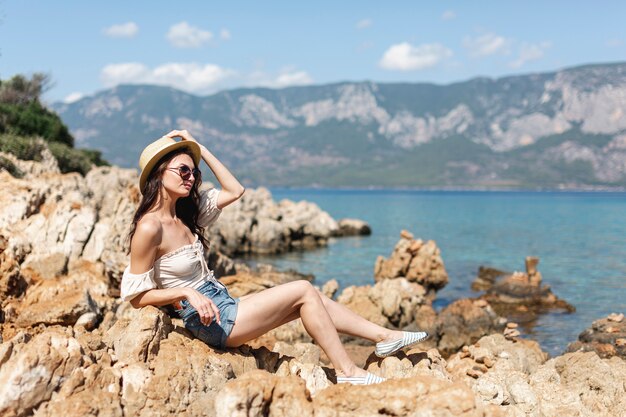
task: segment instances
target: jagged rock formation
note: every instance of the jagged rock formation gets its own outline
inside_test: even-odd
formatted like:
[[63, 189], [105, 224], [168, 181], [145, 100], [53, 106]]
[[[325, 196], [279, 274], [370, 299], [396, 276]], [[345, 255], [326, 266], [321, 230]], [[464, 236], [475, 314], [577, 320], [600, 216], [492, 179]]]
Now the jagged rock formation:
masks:
[[604, 358], [608, 358], [616, 356], [626, 360], [626, 320], [623, 313], [612, 313], [607, 317], [594, 321], [591, 326], [583, 331], [579, 336], [578, 340], [569, 344], [567, 350], [571, 352], [583, 351], [584, 352], [592, 351]]
[[534, 257], [526, 257], [526, 273], [520, 272], [509, 273], [491, 268], [480, 267], [477, 277], [472, 284], [472, 289], [487, 291], [480, 298], [487, 301], [499, 315], [512, 318], [523, 323], [531, 321], [540, 313], [551, 310], [560, 310], [570, 313], [575, 311], [575, 307], [565, 301], [558, 298], [552, 291], [549, 285], [542, 283], [542, 274], [536, 269], [540, 259]]

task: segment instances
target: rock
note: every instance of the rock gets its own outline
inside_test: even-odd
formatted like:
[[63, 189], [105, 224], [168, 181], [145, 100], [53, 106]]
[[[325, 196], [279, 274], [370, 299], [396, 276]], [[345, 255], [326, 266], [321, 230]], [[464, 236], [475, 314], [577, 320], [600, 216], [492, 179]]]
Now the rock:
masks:
[[[150, 363], [149, 368], [142, 368], [147, 365], [135, 363], [134, 368], [121, 367], [126, 385], [122, 398], [125, 415], [150, 416], [157, 415], [188, 415], [192, 416], [209, 415], [223, 415], [215, 412], [215, 401], [218, 397], [218, 393], [233, 376], [233, 368], [229, 362], [204, 343], [172, 331], [166, 339], [161, 341], [159, 351]], [[147, 372], [143, 369], [153, 369]]]
[[85, 368], [78, 368], [63, 385], [60, 391], [48, 402], [41, 405], [35, 412], [35, 417], [55, 417], [61, 415], [65, 417], [80, 417], [90, 415], [99, 415], [115, 417], [123, 416], [119, 387], [121, 383], [121, 373], [116, 369], [106, 368], [93, 364]]
[[55, 331], [51, 331], [37, 335], [9, 359], [0, 370], [0, 414], [4, 416], [23, 416], [30, 415], [37, 406], [51, 398], [54, 392], [58, 390], [67, 378], [71, 376], [73, 372], [83, 364], [83, 352], [77, 340]]
[[562, 310], [569, 313], [575, 311], [575, 307], [560, 299], [553, 293], [548, 285], [541, 285], [542, 279], [541, 274], [536, 268], [539, 261], [537, 257], [526, 257], [527, 273], [517, 272], [511, 274], [489, 268], [480, 267], [478, 276], [472, 285], [472, 289], [488, 291], [480, 297], [487, 301], [499, 315], [524, 323], [529, 323], [536, 319], [536, 315], [552, 310]]
[[303, 201], [297, 202], [286, 200], [275, 203], [269, 191], [262, 187], [255, 190], [249, 189], [240, 200], [231, 205], [221, 216], [219, 221], [208, 231], [212, 242], [220, 251], [229, 256], [247, 253], [258, 253], [263, 254], [280, 253], [295, 249], [307, 249], [326, 245], [329, 238], [339, 233], [339, 227], [337, 222], [315, 204]]
[[324, 284], [321, 290], [321, 292], [329, 298], [332, 299], [339, 288], [339, 284], [338, 283], [335, 279], [331, 279]]
[[610, 322], [611, 321], [619, 323], [622, 322], [624, 318], [624, 314], [622, 313], [618, 314], [616, 313], [612, 313], [607, 316], [607, 318]]
[[79, 317], [74, 326], [80, 328], [82, 328], [88, 331], [93, 330], [97, 325], [99, 318], [97, 314], [93, 312], [87, 312]]
[[404, 379], [389, 380], [381, 384], [365, 386], [357, 386], [335, 385], [317, 395], [313, 400], [315, 416], [349, 416], [353, 415], [366, 416], [384, 415], [399, 416], [409, 415], [416, 416], [438, 415], [455, 416], [492, 416], [501, 415], [497, 408], [490, 406], [485, 406], [466, 385], [451, 382], [429, 376], [422, 375]]
[[108, 331], [103, 339], [107, 346], [113, 349], [118, 360], [127, 363], [150, 361], [158, 354], [161, 340], [165, 339], [167, 335], [171, 330], [171, 319], [162, 311], [152, 306], [149, 306], [133, 311], [133, 316], [131, 320], [125, 319], [119, 319]]
[[295, 358], [300, 362], [305, 363], [318, 364], [320, 361], [321, 348], [315, 344], [298, 342], [294, 343], [288, 343], [280, 341], [274, 344], [272, 351]]
[[541, 415], [576, 415], [617, 416], [622, 415], [626, 409], [626, 362], [620, 358], [602, 359], [593, 352], [577, 352], [565, 354], [550, 360], [538, 368], [536, 372], [530, 375], [529, 384], [538, 399]]
[[373, 286], [358, 287], [354, 286], [348, 287], [338, 296], [337, 301], [363, 317], [384, 327], [393, 326], [403, 328], [416, 321], [420, 307], [428, 302], [425, 289], [420, 285], [403, 278], [381, 280]]
[[92, 264], [84, 263], [81, 268], [74, 271], [66, 276], [41, 281], [29, 287], [20, 305], [19, 313], [15, 323], [20, 327], [34, 326], [38, 324], [53, 325], [74, 325], [81, 316], [87, 313], [93, 313], [99, 316], [102, 308], [106, 308], [112, 301], [108, 295], [108, 281]]
[[471, 288], [476, 291], [482, 291], [491, 288], [497, 279], [507, 274], [508, 273], [494, 268], [484, 266], [480, 266], [478, 272], [477, 277], [472, 283]]
[[501, 335], [495, 334], [481, 338], [476, 344], [468, 347], [467, 351], [452, 355], [447, 362], [447, 370], [454, 381], [461, 381], [469, 385], [479, 398], [488, 403], [496, 405], [506, 405], [506, 415], [526, 415], [536, 409], [538, 402], [534, 393], [528, 383], [528, 375], [537, 370], [547, 360], [547, 354], [541, 350], [536, 342], [521, 340], [517, 342], [508, 341]]
[[472, 300], [468, 299], [461, 299], [444, 308], [438, 316], [436, 324], [436, 332], [433, 338], [437, 339], [437, 346], [442, 354], [447, 355], [454, 353], [460, 349], [465, 345], [469, 345], [475, 342], [482, 337], [494, 333], [500, 333], [505, 326], [506, 320], [498, 316], [490, 307], [482, 308], [475, 306]]
[[587, 352], [594, 351], [602, 358], [608, 358], [613, 356], [617, 356], [626, 360], [626, 345], [617, 342], [621, 339], [626, 339], [626, 321], [622, 320], [618, 321], [619, 315], [613, 316], [594, 321], [591, 326], [580, 334], [577, 342], [570, 343], [567, 348], [568, 352], [582, 351]]
[[234, 297], [241, 297], [248, 294], [259, 292], [265, 289], [289, 282], [303, 279], [311, 282], [314, 278], [312, 274], [305, 275], [292, 270], [286, 271], [279, 271], [275, 268], [269, 265], [260, 265], [257, 271], [249, 271], [241, 272], [221, 278], [220, 281], [227, 286], [230, 294]]
[[217, 416], [247, 417], [271, 415], [277, 417], [298, 416], [302, 417], [313, 416], [313, 406], [311, 398], [305, 387], [304, 381], [294, 376], [280, 377], [261, 370], [257, 370], [248, 373], [241, 377], [226, 384], [224, 388], [218, 393], [215, 403], [215, 411]]
[[371, 229], [369, 225], [365, 222], [361, 220], [357, 219], [346, 218], [338, 220], [338, 230], [332, 233], [333, 236], [356, 236], [371, 235]]
[[400, 241], [396, 245], [389, 259], [378, 257], [375, 267], [374, 275], [377, 282], [385, 279], [404, 278], [412, 282], [418, 283], [432, 293], [444, 287], [448, 283], [448, 278], [439, 249], [434, 241], [423, 242], [419, 240], [413, 240], [409, 232], [403, 231]]

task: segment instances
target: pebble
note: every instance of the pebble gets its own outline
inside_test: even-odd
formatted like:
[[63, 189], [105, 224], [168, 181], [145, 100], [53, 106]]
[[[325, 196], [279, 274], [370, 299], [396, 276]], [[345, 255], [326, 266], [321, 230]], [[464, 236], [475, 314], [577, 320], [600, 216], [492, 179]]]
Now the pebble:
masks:
[[626, 338], [619, 338], [615, 340], [615, 345], [619, 347], [626, 347]]
[[513, 322], [508, 322], [510, 323], [507, 323], [506, 327], [510, 329], [514, 329], [518, 328], [518, 324]]
[[489, 367], [487, 368], [492, 368], [494, 366], [495, 362], [494, 360], [489, 357], [485, 357], [483, 362], [485, 366]]
[[414, 236], [410, 232], [406, 230], [402, 230], [400, 234], [400, 237], [406, 239], [410, 239], [410, 240], [414, 239]]
[[611, 313], [613, 314], [609, 314], [607, 317], [609, 321], [618, 322], [618, 323], [623, 321], [624, 317], [624, 314], [622, 313], [619, 314], [615, 313]]

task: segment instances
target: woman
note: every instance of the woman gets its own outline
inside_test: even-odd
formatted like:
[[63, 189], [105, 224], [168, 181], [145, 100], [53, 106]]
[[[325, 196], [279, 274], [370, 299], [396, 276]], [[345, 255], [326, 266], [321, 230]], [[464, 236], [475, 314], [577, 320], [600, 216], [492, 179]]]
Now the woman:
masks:
[[[204, 228], [217, 219], [222, 208], [239, 199], [244, 193], [244, 188], [223, 164], [185, 130], [174, 130], [145, 148], [140, 158], [140, 189], [143, 196], [133, 220], [130, 235], [130, 265], [124, 272], [121, 289], [123, 300], [129, 300], [134, 307], [173, 305], [192, 334], [210, 345], [221, 349], [238, 346], [294, 319], [301, 318], [307, 331], [326, 353], [336, 370], [338, 383], [368, 384], [385, 380], [357, 367], [349, 357], [341, 343], [338, 332], [364, 338], [376, 342], [376, 354], [381, 357], [390, 355], [404, 347], [426, 339], [428, 335], [423, 332], [404, 332], [389, 330], [368, 321], [320, 293], [308, 281], [295, 281], [236, 299], [232, 298], [206, 265], [203, 254], [208, 244], [203, 235]], [[221, 185], [221, 192], [214, 188], [201, 194], [198, 190], [201, 183], [199, 164], [202, 157]]]

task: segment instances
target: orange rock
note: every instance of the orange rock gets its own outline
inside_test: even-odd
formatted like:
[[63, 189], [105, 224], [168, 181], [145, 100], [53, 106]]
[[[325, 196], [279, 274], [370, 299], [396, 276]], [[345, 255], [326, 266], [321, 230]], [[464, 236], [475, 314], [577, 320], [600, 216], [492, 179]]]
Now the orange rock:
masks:
[[478, 307], [483, 308], [488, 306], [488, 302], [487, 301], [483, 299], [479, 299], [479, 300], [474, 301], [474, 305]]
[[400, 234], [400, 237], [404, 239], [413, 240], [414, 238], [414, 237], [410, 232], [406, 230], [402, 230]]
[[514, 329], [518, 328], [518, 324], [513, 322], [509, 322], [506, 327], [510, 329]]

